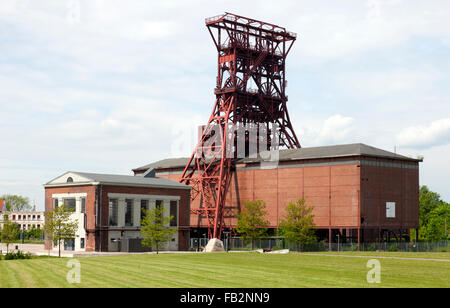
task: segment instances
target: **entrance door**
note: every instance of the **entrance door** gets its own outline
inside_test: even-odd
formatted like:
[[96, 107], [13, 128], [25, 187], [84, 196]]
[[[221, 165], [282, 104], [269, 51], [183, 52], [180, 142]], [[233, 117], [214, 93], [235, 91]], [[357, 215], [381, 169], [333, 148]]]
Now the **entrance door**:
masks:
[[75, 239], [68, 239], [64, 240], [64, 250], [73, 251], [75, 250]]

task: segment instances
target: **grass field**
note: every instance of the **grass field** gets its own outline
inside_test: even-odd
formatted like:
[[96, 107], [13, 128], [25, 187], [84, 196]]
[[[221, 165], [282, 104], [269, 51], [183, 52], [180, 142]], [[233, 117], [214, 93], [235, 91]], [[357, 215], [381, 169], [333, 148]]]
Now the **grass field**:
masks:
[[365, 280], [369, 269], [365, 266], [370, 258], [387, 257], [436, 259], [450, 259], [450, 253], [339, 253], [343, 255], [371, 255], [363, 258], [317, 255], [290, 254], [285, 255], [250, 253], [199, 254], [191, 254], [129, 255], [125, 256], [79, 258], [81, 265], [81, 284], [70, 284], [65, 280], [69, 269], [66, 265], [69, 259], [48, 258], [44, 257], [28, 260], [0, 261], [0, 287], [171, 287], [207, 287], [254, 287], [371, 287], [450, 287], [450, 262], [443, 262], [427, 260], [381, 259], [381, 284], [370, 284]]

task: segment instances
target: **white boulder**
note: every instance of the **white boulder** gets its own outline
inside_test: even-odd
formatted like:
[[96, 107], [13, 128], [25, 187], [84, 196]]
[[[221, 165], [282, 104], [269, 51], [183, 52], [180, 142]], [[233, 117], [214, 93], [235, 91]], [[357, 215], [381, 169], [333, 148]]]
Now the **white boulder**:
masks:
[[214, 239], [210, 239], [204, 250], [204, 252], [225, 252], [224, 246], [222, 241], [216, 238], [212, 238]]

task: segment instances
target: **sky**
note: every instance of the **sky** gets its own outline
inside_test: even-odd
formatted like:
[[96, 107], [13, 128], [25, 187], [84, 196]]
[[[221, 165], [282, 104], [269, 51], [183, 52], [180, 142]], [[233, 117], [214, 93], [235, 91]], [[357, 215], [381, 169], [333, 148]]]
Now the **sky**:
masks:
[[189, 156], [193, 149], [198, 125], [205, 124], [213, 108], [217, 55], [216, 50], [205, 25], [205, 18], [229, 12], [279, 25], [299, 35], [287, 59], [288, 108], [293, 125], [303, 147], [351, 143], [359, 142], [416, 158], [423, 155], [425, 161], [420, 164], [420, 183], [439, 193], [445, 201], [450, 201], [450, 14], [450, 0], [415, 1], [411, 0], [236, 1], [60, 0], [3, 0], [0, 6], [0, 194], [17, 194], [25, 196], [39, 209], [44, 210], [44, 184], [67, 171], [132, 174], [131, 169], [165, 158]]

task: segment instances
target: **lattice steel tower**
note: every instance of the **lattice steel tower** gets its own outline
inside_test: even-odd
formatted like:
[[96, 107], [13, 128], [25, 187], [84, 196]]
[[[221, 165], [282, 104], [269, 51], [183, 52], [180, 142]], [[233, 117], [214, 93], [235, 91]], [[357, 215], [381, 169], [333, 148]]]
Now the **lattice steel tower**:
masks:
[[[300, 144], [295, 134], [290, 121], [286, 105], [287, 101], [285, 71], [286, 58], [296, 38], [296, 33], [287, 32], [285, 28], [229, 13], [206, 19], [206, 25], [216, 46], [218, 53], [218, 73], [216, 87], [214, 91], [216, 98], [213, 110], [196, 147], [179, 181], [192, 186], [191, 199], [201, 198], [201, 207], [190, 211], [204, 217], [208, 220], [208, 238], [221, 238], [224, 225], [224, 209], [226, 196], [232, 173], [233, 163], [236, 153], [231, 157], [227, 153], [226, 149], [230, 147], [236, 152], [236, 132], [229, 132], [229, 124], [252, 126], [264, 125], [266, 129], [264, 133], [259, 130], [258, 137], [267, 139], [268, 149], [272, 147], [270, 136], [276, 135], [280, 147], [300, 148]], [[249, 154], [249, 142], [246, 138], [246, 153]]]

